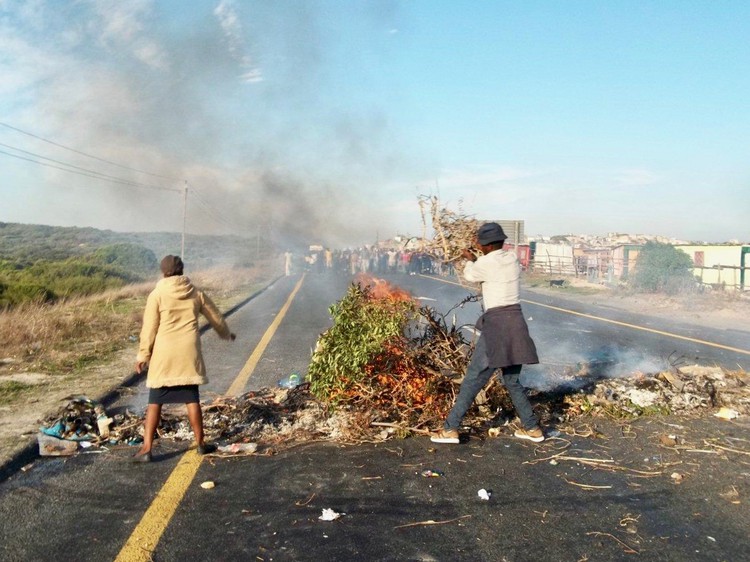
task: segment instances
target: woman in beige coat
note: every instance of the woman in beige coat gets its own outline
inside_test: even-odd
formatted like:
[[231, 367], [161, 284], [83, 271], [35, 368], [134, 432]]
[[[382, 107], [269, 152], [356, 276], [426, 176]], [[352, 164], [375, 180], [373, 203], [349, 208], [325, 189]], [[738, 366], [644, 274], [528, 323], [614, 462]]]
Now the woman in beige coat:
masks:
[[162, 278], [148, 297], [144, 314], [135, 370], [140, 374], [148, 364], [146, 385], [149, 389], [149, 399], [144, 426], [144, 442], [133, 460], [137, 462], [151, 462], [154, 434], [160, 422], [162, 404], [170, 403], [185, 403], [199, 453], [203, 454], [214, 451], [216, 446], [205, 444], [198, 386], [207, 382], [202, 354], [199, 327], [199, 315], [203, 314], [222, 339], [235, 340], [235, 335], [229, 329], [222, 315], [208, 296], [193, 286], [189, 278], [183, 275], [183, 262], [179, 256], [167, 255], [161, 262]]

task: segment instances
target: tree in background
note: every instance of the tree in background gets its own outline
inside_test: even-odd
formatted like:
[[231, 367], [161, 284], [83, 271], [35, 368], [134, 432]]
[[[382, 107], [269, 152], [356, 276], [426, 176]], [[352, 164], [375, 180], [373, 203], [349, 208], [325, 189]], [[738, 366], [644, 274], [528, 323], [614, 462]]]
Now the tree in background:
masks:
[[690, 257], [685, 253], [671, 245], [649, 241], [643, 247], [638, 255], [635, 270], [630, 276], [629, 285], [636, 291], [653, 293], [660, 292], [671, 294], [683, 292], [695, 292], [697, 284], [693, 274], [693, 263]]

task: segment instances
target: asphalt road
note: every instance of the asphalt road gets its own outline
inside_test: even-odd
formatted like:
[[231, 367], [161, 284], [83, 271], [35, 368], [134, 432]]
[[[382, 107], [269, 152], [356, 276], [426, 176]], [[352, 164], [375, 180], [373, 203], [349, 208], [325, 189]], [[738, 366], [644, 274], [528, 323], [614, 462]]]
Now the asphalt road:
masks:
[[[750, 476], [746, 455], [699, 453], [702, 435], [746, 441], [747, 425], [651, 418], [637, 422], [626, 433], [620, 423], [597, 422], [598, 439], [570, 434], [537, 445], [507, 437], [471, 440], [459, 446], [436, 446], [424, 437], [357, 446], [311, 444], [268, 457], [200, 458], [183, 443], [159, 442], [155, 463], [131, 465], [132, 448], [120, 447], [108, 452], [39, 460], [0, 483], [0, 560], [425, 560], [746, 560], [750, 551], [746, 502]], [[707, 364], [748, 365], [749, 333], [735, 332], [700, 334], [691, 326], [673, 325], [604, 308], [594, 309], [526, 292], [523, 307], [542, 360], [537, 372], [526, 373], [533, 384], [552, 380], [561, 367], [587, 357], [616, 357], [623, 370], [640, 361], [665, 361], [679, 355]], [[202, 340], [211, 383], [202, 389], [203, 397], [270, 386], [294, 371], [303, 373], [318, 335], [331, 323], [326, 308], [344, 295], [350, 279], [308, 274], [305, 278], [283, 278], [228, 317], [238, 340], [229, 344], [208, 331]], [[468, 294], [466, 288], [421, 276], [400, 276], [397, 283], [445, 313]], [[666, 431], [679, 433], [692, 450], [665, 450], [655, 437]], [[476, 303], [455, 311], [458, 324], [470, 324], [480, 314]], [[136, 407], [145, 403], [142, 385], [112, 408]], [[336, 521], [320, 521], [323, 508], [342, 514]], [[426, 468], [443, 472], [439, 479], [420, 476]], [[738, 493], [739, 503], [726, 499], [731, 487]], [[478, 498], [480, 488], [492, 492], [489, 501]], [[549, 462], [566, 445], [566, 457]], [[215, 481], [214, 489], [202, 489], [200, 482]], [[685, 477], [678, 482], [672, 476], [676, 471]], [[574, 459], [597, 459], [596, 465]]]

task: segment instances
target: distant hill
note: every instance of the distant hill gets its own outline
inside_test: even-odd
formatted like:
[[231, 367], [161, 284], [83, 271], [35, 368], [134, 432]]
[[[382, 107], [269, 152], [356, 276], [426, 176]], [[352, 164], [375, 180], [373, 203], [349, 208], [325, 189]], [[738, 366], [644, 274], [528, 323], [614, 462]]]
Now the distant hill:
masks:
[[[166, 254], [181, 254], [181, 234], [164, 232], [158, 233], [123, 233], [86, 227], [60, 227], [0, 222], [0, 259], [26, 267], [39, 261], [59, 261], [74, 257], [86, 256], [105, 246], [124, 243], [139, 245], [152, 251], [159, 259]], [[266, 255], [274, 250], [265, 239], [249, 239], [237, 236], [211, 236], [186, 234], [184, 261], [188, 269], [202, 269], [218, 265], [232, 265], [249, 266], [261, 255]]]

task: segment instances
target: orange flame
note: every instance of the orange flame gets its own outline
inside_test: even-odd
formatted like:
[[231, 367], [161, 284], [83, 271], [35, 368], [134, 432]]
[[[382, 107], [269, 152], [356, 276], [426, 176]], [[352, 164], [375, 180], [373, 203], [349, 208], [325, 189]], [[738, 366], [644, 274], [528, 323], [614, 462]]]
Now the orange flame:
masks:
[[415, 301], [408, 291], [394, 285], [383, 279], [377, 278], [369, 274], [357, 274], [356, 281], [362, 286], [366, 286], [370, 287], [372, 296], [377, 299], [389, 299], [395, 301]]

